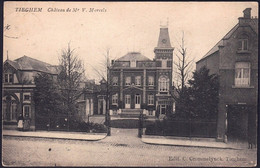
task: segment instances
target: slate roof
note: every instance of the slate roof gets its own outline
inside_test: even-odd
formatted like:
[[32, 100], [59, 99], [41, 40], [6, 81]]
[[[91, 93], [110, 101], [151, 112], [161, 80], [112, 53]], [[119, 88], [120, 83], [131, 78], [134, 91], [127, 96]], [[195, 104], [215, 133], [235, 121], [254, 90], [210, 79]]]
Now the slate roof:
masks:
[[[219, 50], [219, 46], [223, 46], [223, 40], [228, 39], [231, 37], [231, 36], [238, 28], [240, 26], [238, 22], [222, 39], [212, 48], [198, 61], [196, 62], [198, 62], [214, 53], [218, 51]], [[256, 17], [255, 19], [251, 19], [249, 23], [250, 27], [256, 32], [257, 35], [258, 33], [258, 20]]]
[[59, 70], [58, 66], [54, 66], [50, 64], [32, 58], [27, 56], [23, 56], [13, 61], [9, 60], [6, 60], [10, 65], [17, 69], [22, 70], [31, 70], [43, 72], [54, 74], [57, 74]]
[[140, 61], [151, 61], [150, 59], [143, 55], [139, 52], [130, 52], [120, 58], [116, 60], [119, 61], [129, 61], [133, 60]]
[[[157, 48], [171, 48], [171, 45], [169, 35], [168, 28], [160, 28], [160, 32], [158, 41]], [[163, 41], [164, 40], [166, 41]]]

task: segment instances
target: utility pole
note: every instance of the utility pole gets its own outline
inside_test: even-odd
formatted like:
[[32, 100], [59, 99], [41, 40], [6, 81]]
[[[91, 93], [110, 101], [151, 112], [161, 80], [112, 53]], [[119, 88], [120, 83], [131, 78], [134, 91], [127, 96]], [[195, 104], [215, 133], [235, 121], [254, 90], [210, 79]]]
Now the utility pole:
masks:
[[107, 50], [107, 55], [106, 62], [107, 70], [106, 74], [107, 72], [106, 76], [107, 74], [106, 87], [106, 119], [105, 117], [106, 121], [107, 127], [108, 128], [107, 132], [107, 136], [111, 136], [110, 120], [109, 107], [109, 86], [110, 74], [109, 59], [109, 50]]

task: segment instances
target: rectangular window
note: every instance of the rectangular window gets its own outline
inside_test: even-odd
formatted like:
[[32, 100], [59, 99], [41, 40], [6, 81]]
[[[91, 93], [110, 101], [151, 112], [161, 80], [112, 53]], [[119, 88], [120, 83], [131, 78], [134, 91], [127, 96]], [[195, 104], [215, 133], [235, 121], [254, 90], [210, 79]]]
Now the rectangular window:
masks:
[[154, 86], [154, 77], [153, 76], [149, 76], [148, 79], [148, 86]]
[[167, 67], [167, 61], [168, 60], [164, 59], [162, 61], [162, 67], [165, 68]]
[[148, 95], [148, 105], [153, 105], [154, 103], [154, 95]]
[[132, 85], [131, 84], [131, 77], [126, 77], [125, 81], [125, 85], [128, 86]]
[[30, 118], [31, 117], [30, 110], [30, 105], [24, 105], [24, 111], [23, 112], [25, 117], [29, 117]]
[[11, 104], [11, 120], [16, 120], [17, 118], [17, 104], [13, 102]]
[[248, 51], [248, 39], [240, 39], [238, 43], [239, 43], [238, 50], [241, 51]]
[[148, 115], [153, 115], [153, 110], [149, 110], [148, 113]]
[[117, 86], [118, 84], [118, 77], [114, 77], [113, 76], [112, 81], [113, 86]]
[[13, 74], [9, 74], [9, 83], [13, 83]]
[[30, 96], [28, 95], [24, 95], [24, 100], [30, 100]]
[[129, 95], [125, 95], [125, 104], [130, 104], [131, 98], [131, 96]]
[[114, 94], [113, 96], [112, 94], [112, 103], [113, 105], [117, 105], [118, 103], [118, 94]]
[[235, 86], [249, 86], [250, 84], [250, 63], [246, 62], [237, 62], [235, 66]]
[[162, 65], [161, 61], [156, 61], [156, 67], [161, 67]]
[[167, 67], [172, 67], [172, 61], [167, 61]]
[[8, 74], [5, 74], [5, 83], [8, 83], [9, 79], [8, 78]]
[[136, 76], [135, 79], [135, 85], [137, 86], [141, 86], [141, 76]]
[[13, 74], [4, 74], [4, 79], [5, 83], [13, 83]]
[[130, 67], [136, 67], [136, 60], [131, 60], [130, 65]]

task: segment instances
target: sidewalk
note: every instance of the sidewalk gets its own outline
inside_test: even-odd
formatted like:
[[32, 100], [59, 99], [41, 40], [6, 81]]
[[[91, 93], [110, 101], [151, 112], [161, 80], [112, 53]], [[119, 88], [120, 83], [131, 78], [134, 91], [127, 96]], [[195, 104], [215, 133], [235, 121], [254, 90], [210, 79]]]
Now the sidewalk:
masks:
[[179, 146], [183, 146], [202, 147], [210, 148], [229, 149], [237, 149], [235, 150], [247, 149], [247, 143], [233, 143], [215, 142], [217, 141], [213, 138], [193, 138], [191, 139], [183, 137], [179, 137], [161, 136], [153, 136], [143, 135], [141, 139], [142, 141], [143, 142], [149, 144], [166, 145]]
[[97, 141], [105, 138], [106, 137], [106, 133], [92, 133], [74, 132], [69, 132], [53, 131], [47, 132], [49, 131], [27, 131], [27, 132], [15, 130], [2, 130], [2, 135], [5, 136], [25, 137], [46, 138], [55, 139], [59, 139], [76, 140], [93, 141]]

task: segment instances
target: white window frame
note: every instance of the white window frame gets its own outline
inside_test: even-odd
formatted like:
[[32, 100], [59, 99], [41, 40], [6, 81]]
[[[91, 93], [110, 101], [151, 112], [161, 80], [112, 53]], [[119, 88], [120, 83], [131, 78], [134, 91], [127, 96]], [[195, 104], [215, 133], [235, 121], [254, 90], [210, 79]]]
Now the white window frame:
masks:
[[[250, 69], [251, 66], [249, 62], [237, 62], [235, 65], [235, 86], [243, 86], [245, 87], [250, 86], [250, 77], [251, 69], [250, 71], [251, 67]], [[248, 74], [246, 76], [246, 69]], [[244, 77], [247, 76], [249, 77]]]
[[[241, 41], [241, 46], [242, 44], [241, 48], [238, 48], [239, 51], [248, 51], [249, 44], [248, 43], [248, 39], [239, 39], [239, 44]], [[246, 46], [245, 44], [246, 42]], [[240, 47], [240, 46], [239, 45], [239, 47]]]
[[24, 117], [26, 112], [26, 108], [27, 106], [29, 110], [28, 114], [29, 112], [29, 118], [31, 118], [31, 105], [24, 105], [23, 108], [23, 115]]
[[131, 77], [129, 76], [128, 75], [125, 79], [125, 86], [130, 86], [131, 84]]
[[141, 101], [141, 95], [140, 94], [136, 94], [135, 97], [135, 108], [140, 109]]
[[112, 103], [113, 105], [117, 105], [118, 103], [118, 94], [114, 94], [113, 96], [112, 94]]
[[130, 63], [130, 67], [136, 67], [136, 60], [131, 60]]
[[148, 79], [148, 86], [154, 86], [154, 77], [153, 76], [149, 76]]
[[114, 86], [118, 86], [118, 77], [114, 76], [112, 79], [112, 85]]
[[[10, 73], [4, 73], [4, 83], [13, 83], [14, 81], [14, 74]], [[10, 81], [10, 76], [12, 76], [12, 81]], [[7, 74], [7, 78], [6, 77]], [[7, 81], [5, 80], [7, 79]]]
[[125, 108], [130, 108], [131, 106], [131, 95], [125, 95]]
[[149, 94], [148, 97], [148, 105], [154, 105], [154, 95], [153, 94]]
[[141, 86], [141, 76], [136, 76], [135, 79], [135, 85], [137, 86]]
[[162, 68], [167, 68], [167, 59], [162, 59]]
[[162, 92], [168, 92], [169, 90], [169, 78], [168, 78], [164, 76], [163, 76], [159, 78], [159, 91]]
[[148, 110], [148, 115], [152, 116], [153, 114], [153, 110]]

